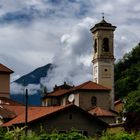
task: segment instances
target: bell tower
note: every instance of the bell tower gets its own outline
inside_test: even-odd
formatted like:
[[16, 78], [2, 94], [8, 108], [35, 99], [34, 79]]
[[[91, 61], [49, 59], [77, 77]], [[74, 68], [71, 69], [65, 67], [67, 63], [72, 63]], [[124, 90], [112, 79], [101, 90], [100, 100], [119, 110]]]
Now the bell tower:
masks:
[[114, 32], [116, 28], [116, 26], [112, 26], [112, 24], [105, 21], [103, 15], [102, 20], [102, 21], [96, 24], [95, 25], [92, 29], [91, 27], [91, 31], [93, 35], [94, 46], [93, 57], [93, 82], [95, 82], [111, 89], [110, 96], [110, 106], [113, 110], [114, 106], [114, 60], [115, 62], [114, 53]]

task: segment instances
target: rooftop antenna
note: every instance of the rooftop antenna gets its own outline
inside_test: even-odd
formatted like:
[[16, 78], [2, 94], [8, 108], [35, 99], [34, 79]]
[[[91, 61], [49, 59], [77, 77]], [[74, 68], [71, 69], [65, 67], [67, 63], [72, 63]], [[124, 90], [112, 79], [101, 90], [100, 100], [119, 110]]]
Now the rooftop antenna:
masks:
[[26, 89], [26, 93], [25, 96], [26, 100], [24, 101], [26, 101], [25, 106], [25, 134], [27, 137], [27, 133], [28, 129], [27, 131], [28, 127], [27, 129], [28, 125], [28, 89]]

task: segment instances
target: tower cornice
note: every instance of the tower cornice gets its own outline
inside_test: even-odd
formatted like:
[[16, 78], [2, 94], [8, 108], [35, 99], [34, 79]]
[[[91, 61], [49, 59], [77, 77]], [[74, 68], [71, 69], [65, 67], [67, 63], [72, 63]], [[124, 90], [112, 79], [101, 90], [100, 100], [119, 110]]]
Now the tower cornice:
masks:
[[113, 57], [111, 58], [97, 58], [92, 60], [92, 62], [93, 64], [99, 61], [108, 62], [112, 61], [110, 62], [117, 60]]

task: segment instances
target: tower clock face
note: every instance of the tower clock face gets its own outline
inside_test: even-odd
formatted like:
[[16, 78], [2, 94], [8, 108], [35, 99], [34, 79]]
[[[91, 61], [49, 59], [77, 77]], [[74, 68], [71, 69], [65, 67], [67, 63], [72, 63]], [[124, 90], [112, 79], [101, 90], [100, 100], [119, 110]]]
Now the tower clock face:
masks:
[[110, 78], [111, 76], [111, 66], [102, 66], [102, 70], [101, 68], [102, 72], [100, 73], [102, 73], [102, 77], [105, 78]]

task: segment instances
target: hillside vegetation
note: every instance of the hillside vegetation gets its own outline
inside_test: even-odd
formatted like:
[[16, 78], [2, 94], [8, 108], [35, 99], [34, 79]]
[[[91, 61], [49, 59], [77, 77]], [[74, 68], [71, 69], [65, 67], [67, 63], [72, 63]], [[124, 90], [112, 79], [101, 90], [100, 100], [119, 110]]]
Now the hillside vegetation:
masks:
[[130, 92], [135, 91], [139, 91], [140, 89], [140, 43], [134, 48], [133, 48], [131, 52], [125, 54], [123, 58], [118, 61], [115, 65], [115, 90], [116, 98], [122, 98], [128, 95]]

